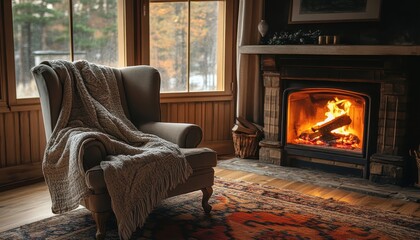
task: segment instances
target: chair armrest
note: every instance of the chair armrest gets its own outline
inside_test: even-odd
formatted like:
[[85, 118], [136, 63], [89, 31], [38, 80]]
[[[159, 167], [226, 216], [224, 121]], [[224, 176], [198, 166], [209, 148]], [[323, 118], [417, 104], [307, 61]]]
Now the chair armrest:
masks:
[[102, 142], [99, 141], [93, 138], [89, 138], [85, 140], [84, 140], [81, 146], [79, 154], [79, 159], [82, 158], [82, 165], [78, 165], [80, 170], [83, 174], [88, 170], [95, 166], [99, 165], [101, 161], [103, 161], [107, 155], [106, 150]]
[[143, 132], [156, 135], [168, 141], [172, 142], [176, 144], [182, 148], [196, 148], [201, 141], [202, 137], [202, 130], [198, 125], [186, 123], [179, 123], [157, 122], [149, 122], [138, 125], [138, 129]]

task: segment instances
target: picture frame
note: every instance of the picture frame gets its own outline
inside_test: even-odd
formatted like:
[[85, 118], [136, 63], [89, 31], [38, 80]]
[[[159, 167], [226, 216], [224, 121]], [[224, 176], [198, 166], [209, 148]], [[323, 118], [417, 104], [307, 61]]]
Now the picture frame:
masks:
[[337, 22], [366, 21], [379, 21], [380, 17], [381, 0], [291, 0], [290, 8], [289, 21], [290, 24], [310, 23]]

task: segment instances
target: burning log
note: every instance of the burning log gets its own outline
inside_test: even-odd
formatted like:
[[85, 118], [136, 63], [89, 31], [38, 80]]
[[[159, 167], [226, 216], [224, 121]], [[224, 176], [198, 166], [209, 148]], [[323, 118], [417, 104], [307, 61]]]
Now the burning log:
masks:
[[323, 136], [324, 135], [329, 135], [332, 130], [348, 125], [352, 122], [351, 118], [348, 115], [344, 114], [327, 122], [320, 125], [316, 125], [312, 127], [311, 126], [312, 131], [317, 132], [321, 132]]
[[[333, 133], [329, 133], [328, 135], [324, 135], [322, 136], [323, 140], [329, 143], [334, 144], [339, 144], [337, 143], [351, 145], [360, 143], [360, 140], [356, 135], [352, 134], [344, 135], [346, 134]], [[325, 138], [323, 137], [325, 136]]]
[[322, 136], [322, 133], [318, 131], [319, 132], [311, 132], [305, 131], [300, 134], [298, 138], [303, 139], [310, 141], [314, 141], [318, 138]]
[[352, 134], [344, 135], [346, 134], [333, 133], [323, 134], [319, 131], [314, 133], [309, 132], [305, 131], [306, 132], [301, 133], [298, 138], [295, 142], [297, 143], [301, 143], [317, 145], [323, 145], [334, 146], [340, 148], [344, 148], [351, 149], [358, 145], [361, 141], [360, 140], [356, 135]]

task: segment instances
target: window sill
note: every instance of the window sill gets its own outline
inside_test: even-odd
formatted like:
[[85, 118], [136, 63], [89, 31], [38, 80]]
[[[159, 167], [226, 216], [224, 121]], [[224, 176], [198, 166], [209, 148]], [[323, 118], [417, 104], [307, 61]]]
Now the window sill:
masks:
[[219, 92], [191, 92], [185, 93], [187, 92], [179, 93], [160, 93], [161, 103], [187, 102], [197, 102], [218, 101], [228, 101], [233, 99], [233, 97], [231, 93], [225, 91], [221, 91]]

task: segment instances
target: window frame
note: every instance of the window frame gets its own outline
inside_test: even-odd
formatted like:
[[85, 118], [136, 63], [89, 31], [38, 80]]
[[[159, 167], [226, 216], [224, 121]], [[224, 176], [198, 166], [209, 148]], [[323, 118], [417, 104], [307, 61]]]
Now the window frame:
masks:
[[[233, 100], [233, 83], [234, 75], [233, 71], [234, 67], [234, 47], [237, 45], [233, 42], [234, 36], [234, 20], [226, 16], [233, 16], [234, 12], [234, 1], [227, 0], [223, 0], [225, 5], [224, 14], [224, 20], [225, 24], [223, 33], [225, 37], [224, 50], [224, 65], [222, 65], [224, 77], [224, 90], [218, 91], [203, 91], [181, 92], [161, 92], [161, 103], [180, 102], [205, 101], [211, 101], [217, 98], [219, 100]], [[137, 29], [139, 40], [137, 42], [138, 53], [137, 64], [141, 64], [150, 65], [150, 46], [149, 13], [149, 0], [142, 0], [141, 5], [136, 10], [142, 14], [139, 14], [140, 18], [140, 23]], [[187, 1], [189, 0], [152, 0], [155, 2]], [[199, 0], [202, 1], [215, 1], [213, 0]]]
[[[6, 73], [5, 62], [6, 64], [5, 57], [5, 45], [4, 38], [0, 38], [0, 113], [4, 112], [8, 112], [9, 110], [7, 106], [7, 100], [6, 87], [7, 89], [6, 80]], [[4, 23], [5, 14], [1, 12], [0, 19], [0, 32], [5, 34], [1, 35], [6, 36], [7, 35], [4, 28], [5, 24]], [[5, 1], [1, 1], [0, 4], [0, 9], [5, 9]]]
[[[39, 97], [25, 98], [17, 98], [16, 87], [14, 49], [13, 21], [12, 0], [5, 0], [0, 2], [0, 32], [4, 33], [0, 38], [0, 112], [19, 111], [29, 110], [36, 108], [40, 108], [40, 101]], [[118, 36], [119, 49], [123, 50], [125, 57], [120, 59], [122, 66], [133, 65], [135, 61], [133, 56], [134, 42], [134, 16], [132, 11], [127, 11], [127, 9], [133, 9], [134, 3], [137, 0], [118, 0], [118, 15], [122, 14], [118, 21], [118, 32], [124, 34], [122, 37]], [[70, 53], [73, 53], [73, 44], [69, 42], [70, 46]], [[71, 5], [73, 1], [69, 0]], [[123, 30], [119, 28], [123, 26]], [[71, 21], [72, 16], [69, 16]]]

